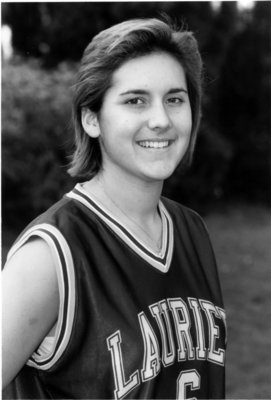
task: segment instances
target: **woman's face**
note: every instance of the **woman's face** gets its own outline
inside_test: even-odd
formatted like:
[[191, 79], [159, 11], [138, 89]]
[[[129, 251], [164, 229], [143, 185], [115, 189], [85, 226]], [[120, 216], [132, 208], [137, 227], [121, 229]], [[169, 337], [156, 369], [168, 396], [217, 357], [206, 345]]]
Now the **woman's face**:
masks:
[[103, 173], [117, 173], [132, 179], [138, 179], [146, 181], [162, 181], [170, 176], [182, 159], [189, 145], [192, 123], [191, 109], [187, 89], [187, 85], [184, 70], [178, 61], [168, 53], [160, 52], [132, 59], [126, 62], [113, 73], [111, 85], [105, 95], [98, 119], [99, 137], [102, 155]]

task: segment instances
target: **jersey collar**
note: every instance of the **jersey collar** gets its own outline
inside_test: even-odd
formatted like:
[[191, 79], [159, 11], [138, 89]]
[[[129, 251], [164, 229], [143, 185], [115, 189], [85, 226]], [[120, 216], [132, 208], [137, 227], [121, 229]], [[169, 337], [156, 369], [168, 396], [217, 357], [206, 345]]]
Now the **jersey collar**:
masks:
[[162, 221], [162, 246], [161, 251], [157, 253], [141, 241], [140, 237], [137, 237], [126, 227], [121, 223], [102, 205], [85, 190], [82, 185], [78, 183], [71, 192], [68, 193], [67, 196], [78, 201], [92, 211], [112, 229], [117, 235], [123, 241], [135, 252], [148, 263], [165, 274], [169, 269], [171, 262], [173, 252], [174, 236], [172, 219], [161, 200], [160, 199], [158, 205]]

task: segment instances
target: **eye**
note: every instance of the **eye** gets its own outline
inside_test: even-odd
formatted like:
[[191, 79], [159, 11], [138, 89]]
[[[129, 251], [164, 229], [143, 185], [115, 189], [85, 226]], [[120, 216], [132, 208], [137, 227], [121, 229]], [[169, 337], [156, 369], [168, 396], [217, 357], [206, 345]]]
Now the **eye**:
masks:
[[180, 97], [172, 97], [168, 99], [167, 98], [167, 102], [171, 104], [180, 104], [184, 102], [184, 99]]
[[144, 100], [143, 99], [138, 97], [133, 97], [135, 98], [128, 99], [126, 102], [126, 104], [135, 105], [140, 105], [144, 104]]

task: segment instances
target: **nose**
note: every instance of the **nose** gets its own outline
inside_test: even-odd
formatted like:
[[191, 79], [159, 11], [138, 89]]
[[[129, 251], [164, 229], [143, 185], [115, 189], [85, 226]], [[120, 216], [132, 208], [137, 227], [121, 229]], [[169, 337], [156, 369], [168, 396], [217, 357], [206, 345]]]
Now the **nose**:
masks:
[[148, 122], [148, 126], [150, 130], [163, 131], [168, 130], [171, 126], [171, 120], [168, 111], [165, 107], [163, 103], [158, 102], [151, 107]]

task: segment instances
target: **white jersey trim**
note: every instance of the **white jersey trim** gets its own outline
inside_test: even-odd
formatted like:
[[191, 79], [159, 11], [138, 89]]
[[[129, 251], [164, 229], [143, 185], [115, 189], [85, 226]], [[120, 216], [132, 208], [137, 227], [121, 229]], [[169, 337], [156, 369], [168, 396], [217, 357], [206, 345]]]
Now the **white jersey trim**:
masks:
[[127, 228], [115, 218], [109, 212], [103, 205], [97, 203], [83, 187], [81, 184], [77, 184], [73, 190], [67, 194], [67, 196], [80, 202], [97, 215], [132, 249], [142, 258], [152, 266], [165, 273], [169, 270], [173, 253], [174, 238], [173, 223], [171, 217], [162, 202], [160, 200], [158, 205], [162, 220], [162, 230], [163, 234], [162, 239], [162, 245], [161, 252], [158, 254], [147, 246]]
[[[48, 370], [59, 360], [66, 348], [70, 338], [72, 329], [75, 312], [75, 277], [73, 259], [68, 243], [60, 231], [52, 225], [43, 223], [32, 227], [24, 233], [22, 237], [13, 245], [8, 254], [8, 260], [33, 236], [37, 236], [46, 241], [52, 252], [56, 268], [58, 283], [60, 300], [58, 318], [54, 335], [53, 337], [47, 336], [41, 344], [39, 348], [35, 351], [28, 361], [27, 365], [43, 370]], [[48, 347], [48, 342], [51, 345]]]

